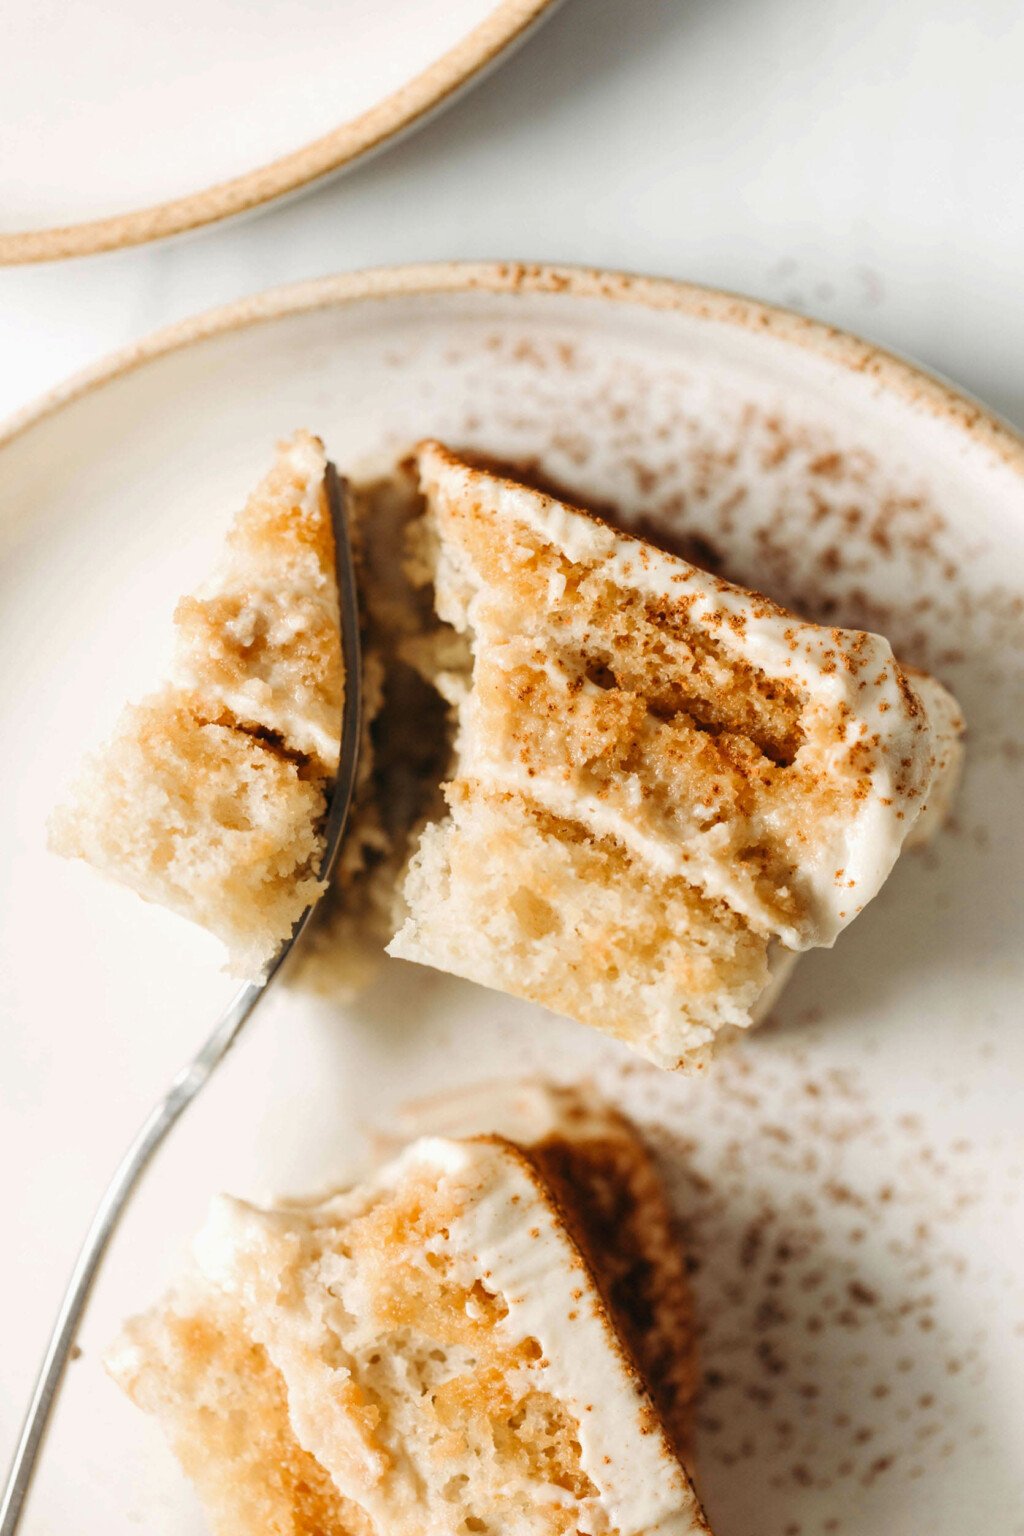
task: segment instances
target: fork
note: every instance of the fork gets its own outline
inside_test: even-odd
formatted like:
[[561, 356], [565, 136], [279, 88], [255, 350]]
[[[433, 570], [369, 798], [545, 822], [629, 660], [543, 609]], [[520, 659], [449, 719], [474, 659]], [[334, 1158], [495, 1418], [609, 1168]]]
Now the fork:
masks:
[[[122, 1158], [96, 1210], [69, 1280], [34, 1388], [0, 1503], [0, 1536], [13, 1536], [18, 1529], [50, 1420], [94, 1281], [115, 1229], [140, 1178], [166, 1136], [237, 1041], [267, 989], [307, 927], [320, 897], [308, 906], [260, 980], [245, 984], [233, 997], [200, 1051], [179, 1073], [144, 1122]], [[361, 665], [358, 603], [348, 515], [348, 488], [328, 462], [325, 481], [334, 536], [342, 653], [345, 678], [338, 774], [332, 792], [325, 825], [325, 846], [319, 871], [320, 880], [328, 881], [334, 868], [352, 803], [360, 741], [361, 707]]]

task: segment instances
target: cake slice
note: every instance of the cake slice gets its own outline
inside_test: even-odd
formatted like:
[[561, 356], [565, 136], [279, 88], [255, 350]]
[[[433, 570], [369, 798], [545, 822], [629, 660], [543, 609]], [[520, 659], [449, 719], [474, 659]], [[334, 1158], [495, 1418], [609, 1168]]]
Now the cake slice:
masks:
[[142, 703], [126, 708], [111, 740], [86, 766], [69, 804], [53, 815], [50, 846], [63, 855], [82, 858], [151, 901], [155, 901], [208, 928], [227, 945], [231, 969], [242, 975], [259, 974], [318, 891], [327, 795], [338, 765], [343, 684], [333, 530], [324, 481], [326, 465], [322, 443], [304, 432], [282, 445], [275, 463], [233, 525], [221, 566], [201, 591], [180, 601], [175, 614], [176, 644], [172, 679]]
[[416, 454], [426, 507], [415, 552], [421, 580], [431, 583], [442, 631], [419, 658], [455, 711], [456, 729], [445, 816], [426, 825], [404, 882], [405, 918], [388, 951], [529, 999], [614, 1034], [664, 1067], [700, 1065], [720, 1030], [748, 1025], [797, 952], [830, 943], [879, 890], [915, 824], [927, 825], [929, 800], [948, 801], [959, 760], [960, 712], [940, 684], [902, 669], [881, 637], [812, 625], [584, 512], [427, 442]]
[[698, 1378], [694, 1316], [683, 1243], [654, 1157], [634, 1125], [587, 1085], [560, 1085], [533, 1080], [481, 1082], [404, 1106], [396, 1127], [405, 1143], [425, 1133], [460, 1138], [497, 1133], [527, 1152], [556, 1196], [577, 1243], [587, 1258], [642, 1375], [675, 1449], [685, 1460], [690, 1449]]
[[[366, 1182], [319, 1203], [261, 1211], [234, 1201], [219, 1201], [196, 1245], [196, 1269], [160, 1307], [129, 1325], [108, 1366], [138, 1405], [158, 1418], [220, 1536], [306, 1531], [322, 1536], [665, 1536], [707, 1530], [700, 1508], [619, 1327], [615, 1297], [602, 1294], [596, 1260], [573, 1231], [576, 1178], [555, 1192], [542, 1156], [498, 1136], [465, 1139], [422, 1137]], [[587, 1163], [569, 1146], [566, 1152], [587, 1187]]]

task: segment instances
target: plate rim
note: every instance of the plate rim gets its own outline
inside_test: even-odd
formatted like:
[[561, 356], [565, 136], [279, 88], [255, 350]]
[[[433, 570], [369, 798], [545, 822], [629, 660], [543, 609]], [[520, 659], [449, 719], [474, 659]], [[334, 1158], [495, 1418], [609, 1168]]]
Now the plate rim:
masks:
[[965, 391], [934, 372], [852, 332], [762, 300], [684, 280], [582, 266], [512, 261], [465, 262], [445, 261], [367, 268], [276, 286], [173, 322], [105, 355], [65, 379], [0, 422], [0, 452], [50, 416], [153, 361], [211, 339], [291, 316], [370, 300], [479, 292], [500, 295], [563, 295], [652, 310], [673, 311], [759, 333], [812, 352], [901, 396], [909, 405], [946, 422], [1024, 479], [1024, 434]]
[[0, 234], [0, 266], [50, 261], [111, 251], [181, 234], [256, 209], [280, 197], [301, 190], [381, 148], [441, 108], [489, 70], [508, 49], [521, 42], [561, 0], [496, 0], [490, 13], [443, 54], [372, 107], [313, 140], [268, 163], [198, 191], [103, 218]]

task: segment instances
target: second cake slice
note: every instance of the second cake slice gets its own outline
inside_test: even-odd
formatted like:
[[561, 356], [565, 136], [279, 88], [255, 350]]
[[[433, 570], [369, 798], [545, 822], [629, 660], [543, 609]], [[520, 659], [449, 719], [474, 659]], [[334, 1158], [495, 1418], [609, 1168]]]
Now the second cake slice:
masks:
[[420, 579], [432, 583], [441, 631], [424, 664], [454, 708], [457, 726], [446, 817], [426, 827], [404, 885], [408, 915], [389, 951], [527, 998], [619, 1036], [662, 1066], [698, 1065], [723, 1027], [748, 1025], [793, 953], [831, 942], [877, 892], [932, 799], [945, 800], [957, 766], [960, 719], [955, 703], [935, 680], [904, 671], [882, 637], [807, 624], [758, 595], [723, 581], [575, 508], [427, 443], [417, 453], [426, 510], [419, 532]]
[[[641, 1318], [641, 1298], [616, 1295], [621, 1262], [613, 1253], [608, 1274], [594, 1207], [609, 1200], [648, 1242], [661, 1242], [664, 1204], [649, 1165], [624, 1123], [561, 1130], [558, 1111], [536, 1149], [499, 1138], [421, 1138], [366, 1182], [318, 1203], [262, 1210], [234, 1201], [219, 1201], [196, 1245], [196, 1267], [158, 1308], [131, 1323], [108, 1364], [132, 1398], [159, 1420], [220, 1536], [258, 1536], [287, 1531], [333, 1536], [683, 1536], [707, 1530], [700, 1507], [638, 1368], [639, 1354], [672, 1348], [674, 1325], [657, 1330], [659, 1291], [650, 1295], [651, 1317]], [[659, 1359], [660, 1398], [671, 1397], [669, 1364]], [[619, 1326], [623, 1300], [637, 1309], [631, 1324]], [[659, 1276], [672, 1274], [669, 1255], [656, 1264]], [[650, 1342], [634, 1356], [627, 1337]]]

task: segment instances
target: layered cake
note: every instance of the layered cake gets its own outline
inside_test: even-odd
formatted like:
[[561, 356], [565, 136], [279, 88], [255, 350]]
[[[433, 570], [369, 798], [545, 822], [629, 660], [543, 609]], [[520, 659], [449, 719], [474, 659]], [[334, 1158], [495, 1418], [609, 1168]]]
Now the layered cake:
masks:
[[[900, 665], [882, 637], [810, 624], [569, 504], [428, 441], [402, 470], [355, 490], [366, 703], [359, 783], [336, 879], [319, 908], [295, 978], [325, 992], [362, 978], [361, 953], [388, 951], [533, 1001], [612, 1034], [663, 1067], [700, 1067], [718, 1038], [762, 1016], [801, 951], [830, 943], [878, 891], [903, 847], [933, 832], [956, 786], [962, 724], [955, 702], [936, 680]], [[337, 763], [342, 680], [334, 558], [321, 443], [304, 433], [291, 440], [235, 525], [222, 569], [176, 612], [178, 645], [173, 681], [125, 714], [115, 738], [87, 769], [72, 806], [55, 817], [52, 842], [221, 935], [237, 972], [259, 972], [320, 886], [317, 876], [326, 798]]]
[[460, 1138], [495, 1133], [528, 1151], [566, 1214], [576, 1240], [590, 1262], [676, 1450], [686, 1459], [691, 1444], [697, 1383], [695, 1325], [684, 1249], [655, 1158], [633, 1124], [587, 1086], [556, 1085], [542, 1080], [479, 1082], [407, 1105], [397, 1121], [400, 1144], [426, 1133]]
[[146, 700], [125, 709], [111, 741], [86, 765], [70, 803], [52, 817], [50, 846], [64, 855], [82, 858], [132, 889], [213, 931], [228, 947], [231, 969], [242, 975], [257, 974], [291, 932], [292, 925], [322, 889], [318, 877], [327, 794], [338, 768], [343, 682], [334, 540], [325, 484], [326, 457], [320, 440], [302, 432], [281, 447], [276, 461], [231, 527], [222, 564], [202, 590], [178, 603], [173, 677]]
[[[664, 1201], [646, 1157], [624, 1123], [597, 1110], [590, 1120], [572, 1097], [517, 1117], [523, 1143], [499, 1136], [423, 1136], [363, 1183], [320, 1202], [261, 1210], [226, 1198], [216, 1203], [195, 1247], [195, 1268], [158, 1308], [130, 1324], [107, 1363], [138, 1406], [157, 1417], [220, 1536], [306, 1531], [322, 1536], [654, 1536], [708, 1529], [656, 1400], [679, 1403], [662, 1360], [654, 1396], [644, 1381], [643, 1361], [675, 1349], [679, 1285], [670, 1256], [652, 1256], [664, 1237]], [[607, 1242], [612, 1214], [650, 1250], [658, 1281], [624, 1287], [626, 1232]]]
[[797, 952], [832, 942], [879, 890], [909, 837], [935, 820], [957, 773], [961, 721], [954, 700], [936, 681], [902, 668], [881, 636], [807, 624], [756, 594], [728, 583], [578, 509], [428, 442], [416, 454], [425, 511], [415, 535], [418, 578], [432, 588], [440, 630], [419, 658], [455, 712], [454, 749], [446, 787], [447, 812], [424, 827], [404, 881], [405, 917], [388, 951], [534, 1001], [609, 1032], [666, 1068], [699, 1065], [722, 1029], [749, 1026]]

